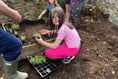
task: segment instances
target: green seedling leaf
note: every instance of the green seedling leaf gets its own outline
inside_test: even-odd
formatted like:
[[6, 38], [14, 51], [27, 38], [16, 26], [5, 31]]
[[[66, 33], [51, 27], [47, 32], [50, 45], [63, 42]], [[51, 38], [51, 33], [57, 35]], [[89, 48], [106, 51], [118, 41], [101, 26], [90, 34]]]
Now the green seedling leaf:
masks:
[[15, 33], [13, 34], [18, 35], [18, 32], [16, 31], [13, 32]]
[[12, 27], [10, 27], [14, 30], [18, 30], [20, 28], [18, 24], [12, 24]]
[[84, 20], [89, 23], [94, 23], [94, 20], [91, 18], [89, 19]]
[[36, 38], [40, 38], [42, 36], [38, 33], [36, 33], [32, 35], [34, 36], [32, 37]]
[[87, 20], [86, 18], [85, 22], [89, 22], [88, 18]]
[[44, 54], [42, 51], [39, 55], [39, 56], [43, 56]]
[[48, 22], [48, 18], [47, 17], [43, 17], [43, 19], [45, 22], [46, 24]]
[[94, 23], [94, 21], [91, 17], [90, 22], [93, 23]]
[[26, 36], [24, 35], [20, 35], [20, 38], [23, 42], [26, 38]]
[[46, 62], [46, 58], [43, 54], [43, 56], [40, 55], [36, 56], [32, 57], [34, 56], [30, 56], [29, 61], [30, 63], [34, 65], [44, 63]]

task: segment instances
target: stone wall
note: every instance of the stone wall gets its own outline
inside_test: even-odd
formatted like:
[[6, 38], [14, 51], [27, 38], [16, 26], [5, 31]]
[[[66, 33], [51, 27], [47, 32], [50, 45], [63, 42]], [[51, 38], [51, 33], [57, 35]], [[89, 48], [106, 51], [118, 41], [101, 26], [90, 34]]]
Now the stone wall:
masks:
[[97, 5], [101, 8], [103, 9], [105, 14], [110, 14], [109, 21], [117, 25], [118, 25], [118, 0], [85, 0], [84, 3], [84, 7], [86, 7], [90, 5]]

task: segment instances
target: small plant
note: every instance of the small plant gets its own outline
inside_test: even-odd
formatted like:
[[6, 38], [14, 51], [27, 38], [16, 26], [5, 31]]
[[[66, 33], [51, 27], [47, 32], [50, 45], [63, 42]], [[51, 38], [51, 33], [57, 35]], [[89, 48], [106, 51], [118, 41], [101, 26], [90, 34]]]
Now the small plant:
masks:
[[19, 28], [20, 28], [18, 24], [12, 24], [12, 27], [10, 27], [14, 30], [19, 30]]
[[[13, 30], [15, 31], [11, 30], [12, 34], [13, 34], [17, 37], [19, 37], [18, 32], [19, 31]], [[13, 32], [12, 33], [12, 31], [13, 31]]]
[[18, 32], [16, 31], [14, 31], [14, 35], [18, 35]]
[[89, 19], [84, 20], [89, 23], [94, 23], [94, 20], [91, 18]]
[[20, 35], [20, 37], [21, 41], [25, 41], [26, 37], [26, 35], [24, 33]]
[[38, 65], [39, 64], [47, 62], [46, 61], [46, 57], [41, 53], [37, 56], [30, 56], [29, 58], [29, 62], [34, 65]]
[[40, 38], [42, 36], [38, 33], [36, 33], [32, 35], [34, 36], [32, 37], [36, 38]]
[[21, 41], [25, 41], [26, 37], [25, 35], [20, 35], [20, 37]]
[[44, 23], [48, 23], [48, 18], [47, 17], [43, 17], [43, 20], [46, 22]]

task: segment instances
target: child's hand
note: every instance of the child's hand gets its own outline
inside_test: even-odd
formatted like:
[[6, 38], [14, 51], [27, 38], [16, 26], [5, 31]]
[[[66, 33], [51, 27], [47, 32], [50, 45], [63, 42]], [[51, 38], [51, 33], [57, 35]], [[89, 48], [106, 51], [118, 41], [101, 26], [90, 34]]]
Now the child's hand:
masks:
[[43, 29], [38, 32], [42, 35], [50, 34], [50, 31], [45, 29]]
[[35, 38], [36, 41], [41, 44], [45, 41], [42, 40], [42, 38]]
[[18, 12], [18, 11], [11, 9], [12, 13], [12, 15], [9, 15], [12, 19], [14, 23], [20, 23], [22, 21], [22, 17]]
[[41, 18], [41, 16], [37, 16], [39, 17], [36, 19], [40, 20]]

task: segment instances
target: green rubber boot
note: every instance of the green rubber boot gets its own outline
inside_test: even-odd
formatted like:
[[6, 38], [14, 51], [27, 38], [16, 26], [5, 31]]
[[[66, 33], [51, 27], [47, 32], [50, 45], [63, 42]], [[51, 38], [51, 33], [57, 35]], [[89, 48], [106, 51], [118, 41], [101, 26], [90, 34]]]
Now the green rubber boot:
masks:
[[26, 79], [28, 76], [28, 74], [23, 72], [17, 71], [18, 64], [18, 60], [12, 61], [7, 61], [3, 59], [3, 67], [4, 73], [2, 77], [0, 77], [0, 79]]

